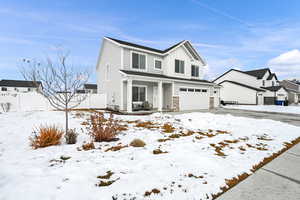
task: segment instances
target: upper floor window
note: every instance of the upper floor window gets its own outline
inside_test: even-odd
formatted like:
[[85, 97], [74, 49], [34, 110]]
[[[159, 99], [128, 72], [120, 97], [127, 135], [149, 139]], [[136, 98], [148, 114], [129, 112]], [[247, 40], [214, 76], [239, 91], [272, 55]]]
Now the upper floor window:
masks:
[[199, 77], [199, 66], [193, 65], [191, 67], [191, 76], [195, 77]]
[[154, 68], [160, 70], [162, 69], [162, 61], [158, 59], [155, 59], [154, 62]]
[[132, 68], [134, 69], [138, 69], [145, 70], [146, 68], [146, 56], [145, 54], [141, 54], [133, 52], [132, 55]]
[[272, 82], [272, 86], [276, 85], [275, 84], [273, 80]]
[[176, 59], [175, 60], [175, 73], [179, 73], [184, 74], [184, 61]]
[[263, 86], [265, 86], [265, 80], [263, 80], [262, 83]]
[[7, 88], [6, 87], [2, 87], [1, 90], [2, 91], [7, 91]]

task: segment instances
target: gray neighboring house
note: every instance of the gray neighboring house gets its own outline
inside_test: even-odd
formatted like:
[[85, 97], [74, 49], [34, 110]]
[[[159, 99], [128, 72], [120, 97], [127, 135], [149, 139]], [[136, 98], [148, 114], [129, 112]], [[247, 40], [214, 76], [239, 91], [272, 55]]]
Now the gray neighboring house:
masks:
[[20, 80], [12, 80], [2, 79], [0, 82], [0, 92], [13, 93], [17, 93], [19, 92], [24, 93], [29, 92], [40, 91], [43, 89], [42, 86], [41, 82], [37, 81], [36, 83], [32, 81]]
[[160, 50], [108, 37], [104, 37], [102, 43], [96, 69], [97, 73], [97, 77], [98, 93], [102, 93], [106, 94], [107, 102], [107, 107], [111, 106], [125, 112], [131, 112], [139, 109], [148, 108], [159, 111], [168, 110], [177, 111], [182, 110], [207, 109], [219, 106], [219, 86], [216, 84], [203, 79], [203, 73], [206, 63], [189, 41], [184, 40], [164, 50]]
[[282, 80], [284, 81], [280, 81], [280, 85], [284, 87], [287, 90], [288, 94], [288, 98], [289, 104], [298, 104], [300, 101], [300, 86], [297, 82], [289, 80]]

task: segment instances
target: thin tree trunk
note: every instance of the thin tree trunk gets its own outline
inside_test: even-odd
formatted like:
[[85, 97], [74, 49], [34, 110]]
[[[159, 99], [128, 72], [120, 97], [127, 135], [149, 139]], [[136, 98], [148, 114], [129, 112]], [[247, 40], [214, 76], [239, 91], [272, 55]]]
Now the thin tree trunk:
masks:
[[65, 114], [65, 129], [66, 133], [65, 131], [66, 135], [68, 131], [68, 106], [66, 103]]

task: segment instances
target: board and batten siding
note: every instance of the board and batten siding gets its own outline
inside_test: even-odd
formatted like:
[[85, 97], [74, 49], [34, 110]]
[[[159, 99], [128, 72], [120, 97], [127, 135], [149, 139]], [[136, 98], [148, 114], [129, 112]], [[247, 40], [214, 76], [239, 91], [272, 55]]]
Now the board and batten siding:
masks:
[[[97, 79], [98, 93], [106, 93], [107, 97], [107, 104], [111, 104], [118, 105], [121, 103], [121, 86], [120, 86], [122, 78], [120, 73], [119, 71], [121, 64], [121, 47], [109, 41], [104, 39], [103, 42], [101, 51], [101, 57], [97, 67]], [[109, 71], [107, 74], [107, 66], [109, 66]], [[107, 76], [108, 73], [108, 78]]]

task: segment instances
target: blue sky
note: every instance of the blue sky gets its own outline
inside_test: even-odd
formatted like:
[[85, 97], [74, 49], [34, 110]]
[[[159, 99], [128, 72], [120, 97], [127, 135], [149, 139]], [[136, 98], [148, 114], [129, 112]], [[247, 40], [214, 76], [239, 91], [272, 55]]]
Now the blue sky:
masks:
[[23, 58], [43, 59], [47, 56], [51, 56], [55, 54], [57, 48], [62, 48], [71, 52], [70, 60], [79, 67], [89, 67], [92, 71], [91, 82], [95, 81], [95, 67], [100, 48], [102, 36], [109, 36], [149, 46], [163, 49], [182, 40], [190, 40], [208, 63], [206, 78], [212, 79], [231, 68], [246, 70], [264, 67], [268, 67], [277, 72], [280, 78], [300, 78], [300, 0], [290, 0], [286, 1], [278, 0], [197, 0], [174, 1], [168, 0], [136, 1], [132, 0], [124, 1], [91, 0], [87, 1], [43, 0], [10, 1], [1, 0], [0, 5], [0, 79], [21, 79], [19, 67]]

